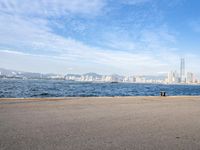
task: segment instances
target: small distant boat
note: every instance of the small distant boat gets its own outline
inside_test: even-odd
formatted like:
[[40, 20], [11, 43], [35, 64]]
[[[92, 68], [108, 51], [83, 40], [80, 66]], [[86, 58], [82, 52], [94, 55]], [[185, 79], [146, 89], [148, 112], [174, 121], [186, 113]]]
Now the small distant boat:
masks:
[[114, 84], [118, 83], [120, 82], [114, 81], [109, 83]]

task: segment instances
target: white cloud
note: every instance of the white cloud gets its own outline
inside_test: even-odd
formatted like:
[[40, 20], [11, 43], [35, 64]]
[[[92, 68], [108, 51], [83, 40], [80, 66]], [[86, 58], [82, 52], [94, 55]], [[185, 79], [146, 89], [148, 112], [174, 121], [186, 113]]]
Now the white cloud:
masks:
[[105, 5], [104, 0], [56, 0], [8, 0], [1, 0], [0, 3], [0, 8], [1, 12], [10, 13], [20, 15], [25, 15], [49, 17], [52, 16], [59, 16], [66, 15], [70, 13], [81, 14], [94, 14], [101, 10], [104, 5]]
[[[154, 67], [158, 68], [164, 66], [151, 57], [140, 54], [134, 54], [122, 52], [113, 53], [112, 51], [105, 52], [95, 51], [91, 52], [93, 53], [79, 54], [78, 57], [74, 61], [68, 59], [71, 55], [55, 56], [35, 55], [31, 54], [21, 53], [5, 50], [1, 50], [0, 55], [3, 57], [0, 61], [0, 67], [16, 68], [14, 69], [42, 72], [55, 72], [59, 71], [61, 73], [65, 73], [67, 72], [66, 68], [72, 68], [73, 71], [77, 73], [91, 71], [96, 71], [102, 73], [120, 73], [122, 74], [127, 73], [132, 74], [134, 69], [134, 73], [146, 73], [145, 69], [154, 68]], [[88, 70], [89, 67], [92, 70]], [[152, 73], [154, 72], [149, 72]]]
[[166, 49], [167, 47], [167, 49], [171, 48], [168, 46], [171, 45], [175, 44], [177, 40], [175, 35], [177, 34], [175, 33], [170, 32], [166, 26], [161, 26], [161, 27], [154, 29], [155, 28], [144, 29], [141, 34], [141, 42], [142, 40], [144, 45], [145, 44], [147, 48], [152, 49], [160, 49], [158, 50]]
[[[113, 46], [112, 48], [116, 49], [117, 47], [123, 50], [118, 51], [90, 46], [81, 42], [71, 38], [67, 38], [60, 36], [56, 34], [48, 27], [48, 23], [46, 19], [38, 19], [32, 18], [26, 19], [20, 16], [2, 15], [0, 18], [0, 35], [0, 45], [4, 45], [9, 46], [11, 51], [4, 51], [0, 50], [7, 57], [5, 62], [2, 58], [0, 63], [2, 67], [10, 64], [9, 68], [11, 67], [15, 68], [17, 66], [20, 70], [31, 68], [36, 71], [36, 70], [41, 71], [42, 69], [46, 72], [51, 70], [52, 72], [62, 70], [63, 74], [67, 68], [75, 68], [76, 72], [83, 72], [84, 69], [89, 71], [93, 71], [98, 69], [102, 71], [102, 73], [109, 73], [105, 71], [121, 73], [149, 73], [158, 72], [166, 70], [166, 67], [169, 67], [171, 63], [168, 65], [168, 60], [165, 61], [161, 60], [163, 56], [158, 56], [153, 53], [156, 51], [148, 51], [148, 53], [143, 52], [145, 48], [137, 50], [137, 48], [141, 48], [143, 44], [147, 44], [146, 48], [152, 48], [151, 45], [161, 46], [159, 42], [164, 36], [166, 41], [166, 37], [161, 34], [163, 36], [157, 36], [160, 34], [143, 34], [146, 36], [141, 38], [147, 40], [141, 43], [134, 44], [134, 42], [130, 41], [128, 36], [125, 40], [120, 40], [124, 37], [118, 38], [113, 38], [108, 42]], [[167, 35], [170, 33], [162, 31]], [[13, 59], [14, 56], [19, 59]], [[45, 66], [45, 65], [52, 66], [50, 67]], [[41, 63], [40, 67], [37, 66]], [[61, 63], [60, 67], [57, 66]], [[171, 52], [167, 52], [168, 55]], [[56, 68], [64, 68], [62, 69], [58, 69]], [[128, 52], [127, 49], [127, 44], [128, 46]], [[116, 48], [116, 43], [118, 43]]]
[[132, 5], [142, 4], [153, 1], [151, 0], [121, 0], [122, 3]]

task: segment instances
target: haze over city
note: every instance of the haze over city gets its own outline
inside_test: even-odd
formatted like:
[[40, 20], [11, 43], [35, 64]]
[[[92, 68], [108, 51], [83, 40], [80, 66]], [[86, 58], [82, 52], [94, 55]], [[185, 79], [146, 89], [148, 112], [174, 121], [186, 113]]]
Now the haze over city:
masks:
[[200, 53], [199, 49], [200, 33], [200, 14], [199, 10], [200, 2], [196, 0], [173, 0], [171, 1], [165, 0], [95, 0], [91, 1], [87, 0], [75, 0], [71, 1], [51, 0], [36, 1], [26, 0], [17, 1], [15, 0], [0, 0], [0, 67], [10, 69], [33, 72], [50, 73], [59, 73], [63, 74], [70, 73], [79, 73], [94, 72], [102, 74], [110, 74], [114, 73], [126, 75], [139, 74], [161, 74], [169, 72], [172, 70], [179, 70], [180, 66], [180, 58], [184, 57], [186, 61], [186, 70], [198, 74]]

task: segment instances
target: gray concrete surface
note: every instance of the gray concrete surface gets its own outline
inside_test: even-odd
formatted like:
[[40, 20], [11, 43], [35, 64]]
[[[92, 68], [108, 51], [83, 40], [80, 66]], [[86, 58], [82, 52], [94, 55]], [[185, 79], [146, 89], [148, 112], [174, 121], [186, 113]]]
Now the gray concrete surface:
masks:
[[122, 97], [108, 98], [68, 98], [46, 99], [0, 99], [0, 149], [3, 150], [118, 150], [116, 149], [129, 150], [136, 149], [141, 150], [145, 149], [152, 150], [192, 150], [192, 149], [196, 150], [200, 149], [200, 97]]

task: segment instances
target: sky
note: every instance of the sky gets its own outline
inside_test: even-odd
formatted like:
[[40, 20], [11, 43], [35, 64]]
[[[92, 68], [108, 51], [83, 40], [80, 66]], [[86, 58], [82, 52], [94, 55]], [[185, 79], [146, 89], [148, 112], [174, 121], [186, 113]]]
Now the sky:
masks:
[[179, 70], [180, 66], [180, 58], [185, 58], [186, 64], [186, 70], [194, 73], [199, 74], [200, 54], [200, 0], [101, 0], [21, 0], [0, 0], [0, 68], [4, 68], [25, 71], [47, 73], [57, 73], [61, 74], [94, 72], [102, 74], [111, 74], [115, 73], [125, 75], [131, 75], [135, 74], [146, 75], [156, 75], [165, 73], [174, 70]]

